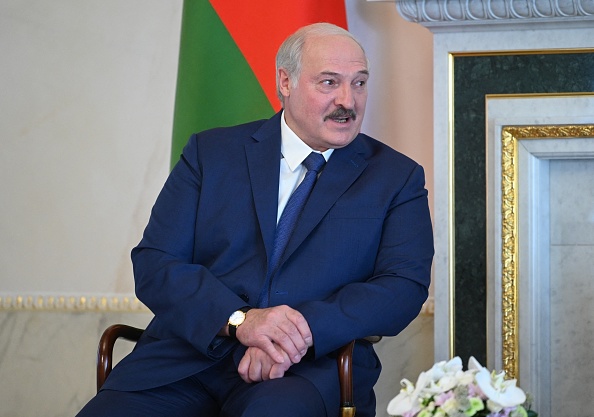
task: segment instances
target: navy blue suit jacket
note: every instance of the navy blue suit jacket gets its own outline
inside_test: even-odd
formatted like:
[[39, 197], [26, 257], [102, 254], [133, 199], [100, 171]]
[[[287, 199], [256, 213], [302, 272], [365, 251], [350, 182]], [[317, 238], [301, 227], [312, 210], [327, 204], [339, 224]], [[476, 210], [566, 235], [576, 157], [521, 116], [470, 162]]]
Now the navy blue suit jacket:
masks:
[[[229, 354], [234, 354], [237, 361], [246, 349], [233, 340], [216, 336], [232, 311], [256, 302], [266, 276], [267, 260], [272, 251], [277, 217], [281, 136], [280, 113], [272, 118], [234, 127], [214, 129], [192, 136], [166, 182], [155, 204], [142, 240], [132, 253], [137, 297], [156, 314], [134, 351], [115, 367], [103, 388], [126, 390], [139, 390], [163, 385], [197, 373]], [[348, 146], [334, 151], [320, 176], [289, 242], [278, 273], [272, 282], [270, 306], [287, 304], [304, 314], [313, 334], [315, 356], [291, 367], [289, 371], [307, 377], [317, 386], [325, 400], [329, 415], [337, 415], [339, 393], [334, 351], [351, 340], [371, 335], [396, 335], [417, 316], [427, 296], [433, 252], [432, 230], [422, 168], [412, 160], [364, 134], [360, 134]], [[354, 360], [355, 391], [368, 396], [379, 375], [380, 365], [371, 345], [365, 341], [356, 345]]]

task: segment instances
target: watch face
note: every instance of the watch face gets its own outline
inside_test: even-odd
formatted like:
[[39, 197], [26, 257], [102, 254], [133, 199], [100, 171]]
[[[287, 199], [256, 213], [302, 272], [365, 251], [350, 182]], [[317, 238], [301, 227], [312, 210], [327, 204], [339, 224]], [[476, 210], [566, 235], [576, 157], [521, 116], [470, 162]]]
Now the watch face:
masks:
[[238, 310], [233, 313], [229, 318], [229, 324], [234, 326], [238, 326], [244, 322], [245, 318], [245, 313], [242, 311]]

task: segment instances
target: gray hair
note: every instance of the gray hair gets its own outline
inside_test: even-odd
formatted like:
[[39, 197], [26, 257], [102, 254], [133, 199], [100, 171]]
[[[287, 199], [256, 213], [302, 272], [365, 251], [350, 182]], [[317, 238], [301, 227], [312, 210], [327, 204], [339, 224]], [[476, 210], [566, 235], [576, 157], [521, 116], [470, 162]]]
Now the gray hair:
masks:
[[[328, 23], [315, 23], [301, 28], [287, 38], [280, 47], [276, 56], [276, 81], [277, 95], [284, 106], [284, 97], [280, 91], [280, 86], [279, 69], [282, 68], [286, 70], [292, 87], [296, 86], [301, 72], [302, 64], [303, 47], [306, 41], [309, 37], [324, 36], [345, 36], [351, 39], [358, 44], [366, 57], [365, 50], [358, 40], [348, 31], [338, 26]], [[368, 68], [369, 62], [366, 56]]]

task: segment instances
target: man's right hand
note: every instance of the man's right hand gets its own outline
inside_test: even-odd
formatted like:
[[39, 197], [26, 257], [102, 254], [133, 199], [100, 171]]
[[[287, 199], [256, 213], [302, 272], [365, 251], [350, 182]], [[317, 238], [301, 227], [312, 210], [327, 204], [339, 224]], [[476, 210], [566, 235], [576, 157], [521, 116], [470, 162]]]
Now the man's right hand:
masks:
[[280, 364], [285, 362], [285, 356], [276, 348], [275, 343], [286, 354], [292, 363], [298, 363], [306, 353], [308, 348], [313, 346], [313, 336], [306, 320], [300, 312], [285, 305], [261, 309], [254, 308], [248, 311], [245, 320], [237, 329], [236, 338], [245, 346], [259, 348], [267, 354], [276, 362]]

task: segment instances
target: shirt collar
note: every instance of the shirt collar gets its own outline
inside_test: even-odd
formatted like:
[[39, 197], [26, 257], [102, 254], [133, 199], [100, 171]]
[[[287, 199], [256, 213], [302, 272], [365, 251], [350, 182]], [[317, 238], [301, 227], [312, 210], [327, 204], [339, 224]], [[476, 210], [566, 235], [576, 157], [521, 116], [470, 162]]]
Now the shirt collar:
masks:
[[[281, 117], [281, 152], [291, 171], [295, 171], [301, 164], [306, 157], [312, 152], [319, 152], [312, 149], [296, 135], [286, 123], [283, 110]], [[324, 157], [326, 161], [328, 161], [334, 149], [329, 149], [326, 151], [321, 153]]]

